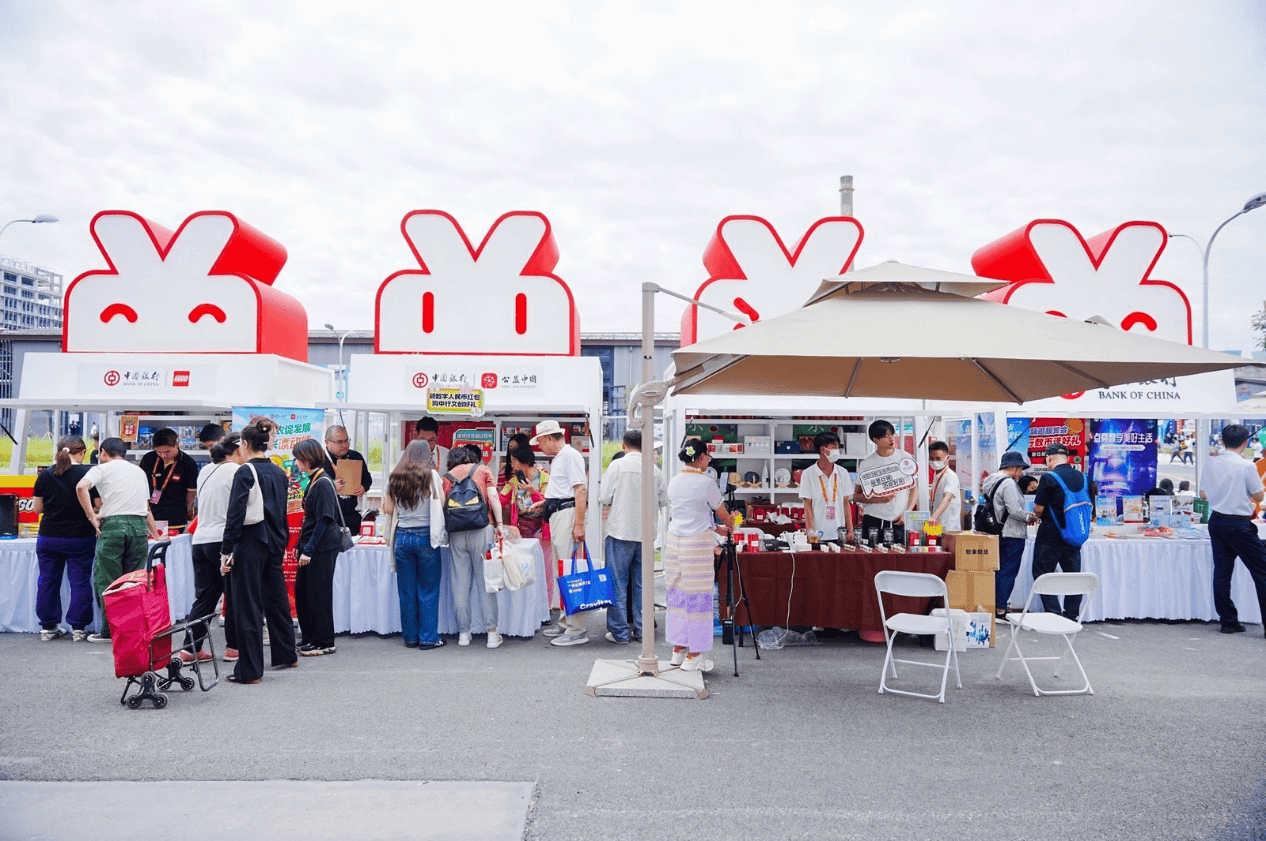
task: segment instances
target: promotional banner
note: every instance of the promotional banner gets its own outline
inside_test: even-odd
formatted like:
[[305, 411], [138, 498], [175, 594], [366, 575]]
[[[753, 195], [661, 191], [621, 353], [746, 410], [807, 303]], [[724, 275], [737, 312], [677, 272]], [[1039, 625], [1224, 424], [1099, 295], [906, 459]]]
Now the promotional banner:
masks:
[[1098, 496], [1112, 497], [1142, 495], [1156, 486], [1157, 476], [1157, 421], [1153, 419], [1106, 419], [1091, 421], [1089, 441], [1089, 475], [1097, 485]]
[[1064, 444], [1069, 450], [1069, 464], [1085, 473], [1086, 441], [1085, 421], [1080, 418], [1034, 418], [1028, 433], [1029, 437], [1028, 452], [1030, 463], [1036, 468], [1045, 470], [1045, 449], [1054, 442]]

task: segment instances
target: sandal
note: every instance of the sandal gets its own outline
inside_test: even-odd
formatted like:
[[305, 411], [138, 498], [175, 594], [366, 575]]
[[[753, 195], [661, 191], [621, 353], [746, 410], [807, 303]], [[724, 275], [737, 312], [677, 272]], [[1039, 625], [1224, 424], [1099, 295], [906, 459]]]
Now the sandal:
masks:
[[323, 648], [317, 648], [315, 647], [301, 652], [301, 655], [307, 657], [323, 656], [324, 655], [336, 653], [336, 647], [334, 646]]

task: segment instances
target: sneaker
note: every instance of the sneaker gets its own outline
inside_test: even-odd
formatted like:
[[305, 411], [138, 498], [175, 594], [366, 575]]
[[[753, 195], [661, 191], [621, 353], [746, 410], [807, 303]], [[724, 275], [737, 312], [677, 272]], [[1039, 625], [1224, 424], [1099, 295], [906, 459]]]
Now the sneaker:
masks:
[[670, 663], [671, 666], [681, 666], [686, 656], [686, 652], [685, 649], [680, 651], [674, 651], [671, 656]]
[[608, 632], [605, 634], [605, 638], [608, 642], [619, 645], [625, 645], [629, 644], [629, 640], [620, 640], [616, 638], [612, 632]]
[[692, 671], [709, 672], [713, 669], [714, 665], [712, 661], [705, 658], [700, 654], [693, 657], [687, 656], [681, 666], [681, 671]]
[[500, 647], [503, 642], [503, 636], [495, 630], [489, 630], [487, 637], [487, 648], [492, 649]]
[[87, 641], [91, 643], [100, 643], [111, 644], [112, 642], [110, 635], [99, 633], [88, 634]]
[[42, 630], [40, 634], [40, 641], [45, 642], [55, 640], [68, 635], [68, 632], [60, 627], [56, 628], [47, 630]]
[[565, 633], [565, 629], [560, 625], [555, 623], [545, 626], [541, 632], [543, 636], [550, 637], [555, 637], [563, 635]]
[[72, 642], [85, 642], [88, 638], [88, 633], [84, 630], [72, 630]]
[[441, 638], [433, 643], [420, 642], [417, 646], [418, 649], [424, 651], [436, 649], [445, 646], [446, 642]]
[[[192, 665], [195, 661], [195, 657], [186, 650], [183, 650], [178, 653], [179, 658], [184, 665]], [[213, 658], [209, 652], [199, 650], [196, 658], [198, 662], [210, 662]]]
[[222, 661], [227, 663], [236, 662], [239, 658], [238, 650], [234, 648], [226, 648], [222, 657]]
[[462, 632], [459, 634], [458, 645], [461, 646], [469, 646], [471, 642], [471, 632]]
[[569, 646], [589, 643], [589, 639], [587, 632], [583, 631], [576, 634], [564, 633], [551, 641], [551, 645], [558, 646]]

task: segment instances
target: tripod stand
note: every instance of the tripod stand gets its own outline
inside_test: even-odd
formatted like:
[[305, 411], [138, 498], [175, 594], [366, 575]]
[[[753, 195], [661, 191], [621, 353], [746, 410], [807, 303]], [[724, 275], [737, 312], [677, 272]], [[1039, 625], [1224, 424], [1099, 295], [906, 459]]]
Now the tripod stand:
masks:
[[[733, 533], [730, 533], [715, 564], [716, 576], [719, 581], [724, 567], [726, 579], [726, 608], [727, 618], [722, 620], [722, 642], [732, 647], [734, 663], [734, 676], [739, 676], [737, 648], [743, 644], [743, 638], [746, 632], [746, 626], [739, 625], [735, 634], [735, 611], [737, 601], [741, 601], [746, 609], [748, 621], [751, 622], [751, 607], [745, 591]], [[753, 645], [757, 661], [761, 659], [760, 651], [753, 632]], [[739, 599], [735, 599], [735, 584], [736, 580], [738, 585]]]

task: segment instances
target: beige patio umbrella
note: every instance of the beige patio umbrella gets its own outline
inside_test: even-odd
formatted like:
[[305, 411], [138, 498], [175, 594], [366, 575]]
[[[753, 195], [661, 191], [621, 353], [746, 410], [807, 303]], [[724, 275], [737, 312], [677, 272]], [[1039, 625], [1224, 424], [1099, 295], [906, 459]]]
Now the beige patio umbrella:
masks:
[[1105, 325], [1071, 320], [971, 297], [996, 287], [995, 280], [887, 263], [827, 280], [803, 308], [674, 351], [673, 392], [689, 394], [728, 394], [751, 393], [851, 397], [855, 396], [1016, 403], [1126, 383], [1233, 368], [1244, 363], [1238, 357], [1124, 331]]

